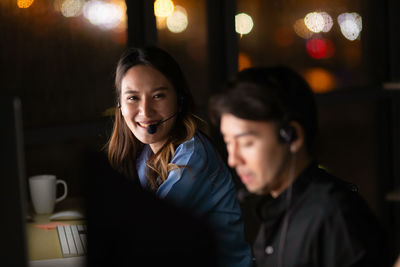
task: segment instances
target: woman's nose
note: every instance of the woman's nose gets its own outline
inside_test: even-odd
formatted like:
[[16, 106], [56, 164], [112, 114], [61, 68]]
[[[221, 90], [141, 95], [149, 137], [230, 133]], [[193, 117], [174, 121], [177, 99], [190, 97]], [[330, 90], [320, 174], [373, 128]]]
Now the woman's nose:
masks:
[[146, 117], [150, 116], [152, 112], [152, 108], [153, 108], [151, 104], [151, 100], [147, 99], [148, 98], [143, 98], [139, 106], [139, 111], [140, 115], [142, 115]]
[[233, 168], [240, 164], [242, 162], [243, 162], [242, 158], [238, 149], [237, 145], [233, 144], [234, 145], [230, 145], [230, 146], [228, 149], [228, 165]]

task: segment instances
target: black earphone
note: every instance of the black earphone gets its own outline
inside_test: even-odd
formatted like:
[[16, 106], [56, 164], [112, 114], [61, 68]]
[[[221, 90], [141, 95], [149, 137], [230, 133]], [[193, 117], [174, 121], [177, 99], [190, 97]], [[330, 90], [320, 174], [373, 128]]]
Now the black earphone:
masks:
[[290, 143], [296, 140], [297, 138], [297, 133], [295, 128], [293, 127], [295, 126], [288, 125], [290, 126], [281, 127], [279, 130], [279, 140], [283, 143]]

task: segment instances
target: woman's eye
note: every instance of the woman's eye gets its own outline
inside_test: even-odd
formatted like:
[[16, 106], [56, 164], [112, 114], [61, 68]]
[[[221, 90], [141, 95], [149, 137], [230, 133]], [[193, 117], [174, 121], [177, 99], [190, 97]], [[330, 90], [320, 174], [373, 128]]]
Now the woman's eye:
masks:
[[158, 94], [154, 95], [155, 100], [156, 99], [159, 99], [165, 97], [165, 94]]
[[130, 100], [134, 101], [138, 100], [138, 97], [134, 96], [130, 96], [129, 98], [128, 96], [128, 100]]

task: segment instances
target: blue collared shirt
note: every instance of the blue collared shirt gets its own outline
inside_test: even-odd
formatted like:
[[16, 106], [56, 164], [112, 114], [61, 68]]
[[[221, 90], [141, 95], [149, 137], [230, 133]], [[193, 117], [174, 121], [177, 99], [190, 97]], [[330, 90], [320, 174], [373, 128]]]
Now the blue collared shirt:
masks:
[[[243, 267], [252, 266], [252, 259], [251, 250], [249, 244], [245, 241], [243, 221], [239, 204], [236, 196], [236, 192], [232, 177], [230, 172], [209, 141], [206, 137], [199, 133], [191, 139], [178, 146], [171, 163], [181, 166], [187, 166], [170, 171], [167, 179], [161, 184], [156, 193], [158, 197], [166, 200], [197, 214], [205, 217], [207, 221], [215, 230], [219, 243], [220, 266], [238, 266]], [[146, 145], [143, 150], [136, 163], [140, 182], [143, 187], [147, 187], [147, 181], [146, 174], [147, 170], [146, 161], [153, 153], [149, 145]]]

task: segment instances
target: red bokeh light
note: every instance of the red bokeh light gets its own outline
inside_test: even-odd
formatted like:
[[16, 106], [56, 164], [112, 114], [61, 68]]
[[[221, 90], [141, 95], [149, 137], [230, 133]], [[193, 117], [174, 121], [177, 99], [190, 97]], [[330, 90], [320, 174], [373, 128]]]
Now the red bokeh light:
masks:
[[311, 39], [306, 42], [306, 49], [309, 55], [314, 58], [319, 59], [323, 58], [326, 56], [327, 50], [327, 43], [325, 39], [321, 39], [315, 38], [313, 39]]

